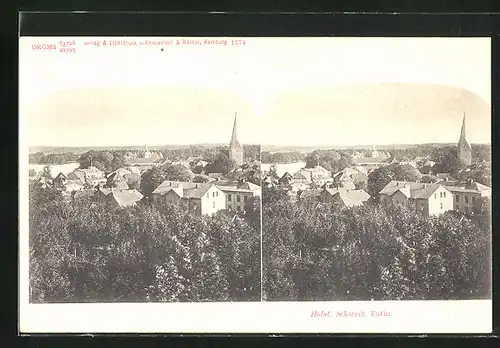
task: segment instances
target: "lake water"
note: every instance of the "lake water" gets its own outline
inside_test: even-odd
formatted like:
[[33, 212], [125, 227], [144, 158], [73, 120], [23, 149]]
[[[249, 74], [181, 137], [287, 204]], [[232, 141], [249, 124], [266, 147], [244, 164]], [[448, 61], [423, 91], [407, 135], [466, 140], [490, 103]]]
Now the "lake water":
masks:
[[60, 173], [62, 173], [66, 175], [72, 172], [76, 169], [81, 165], [77, 162], [70, 162], [72, 163], [60, 164], [29, 164], [29, 169], [33, 169], [34, 171], [38, 173], [43, 171], [46, 166], [49, 166], [51, 176], [54, 178]]
[[[301, 169], [305, 167], [305, 162], [300, 161], [302, 162], [283, 163], [279, 163], [275, 164], [278, 176], [282, 176], [285, 172], [290, 172], [288, 173], [293, 174], [297, 172]], [[261, 172], [268, 171], [273, 164], [266, 163], [262, 163], [261, 166]]]

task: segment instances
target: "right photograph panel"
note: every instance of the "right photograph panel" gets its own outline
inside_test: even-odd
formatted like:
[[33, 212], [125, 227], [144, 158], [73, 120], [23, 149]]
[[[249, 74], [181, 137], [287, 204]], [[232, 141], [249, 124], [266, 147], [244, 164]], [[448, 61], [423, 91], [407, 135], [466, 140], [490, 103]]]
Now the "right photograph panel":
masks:
[[[475, 38], [336, 38], [332, 39], [292, 39], [273, 56], [274, 67], [269, 72], [277, 93], [262, 116], [262, 243], [263, 301], [471, 300], [491, 298], [491, 82], [490, 40]], [[286, 57], [279, 58], [280, 52], [286, 52]]]

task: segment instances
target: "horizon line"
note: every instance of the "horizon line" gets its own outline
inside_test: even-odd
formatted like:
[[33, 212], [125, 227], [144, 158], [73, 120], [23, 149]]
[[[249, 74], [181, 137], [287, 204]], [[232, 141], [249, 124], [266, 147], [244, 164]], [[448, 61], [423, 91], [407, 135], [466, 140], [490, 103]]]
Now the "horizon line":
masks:
[[[345, 147], [365, 147], [372, 148], [374, 145], [381, 148], [391, 146], [410, 146], [421, 145], [444, 144], [455, 144], [458, 142], [424, 142], [422, 143], [396, 143], [374, 144], [327, 144], [323, 145], [317, 144], [308, 145], [296, 144], [276, 144], [278, 145], [251, 143], [242, 143], [242, 145], [260, 145], [262, 147], [316, 147], [330, 147], [334, 148]], [[113, 148], [136, 147], [146, 147], [150, 148], [159, 147], [171, 147], [180, 146], [184, 147], [193, 146], [229, 146], [229, 144], [223, 143], [189, 143], [187, 144], [160, 144], [154, 145], [150, 144], [146, 145], [76, 145], [29, 145], [28, 148], [102, 148]], [[469, 142], [470, 144], [487, 145], [491, 145], [491, 141], [484, 141], [480, 142]]]

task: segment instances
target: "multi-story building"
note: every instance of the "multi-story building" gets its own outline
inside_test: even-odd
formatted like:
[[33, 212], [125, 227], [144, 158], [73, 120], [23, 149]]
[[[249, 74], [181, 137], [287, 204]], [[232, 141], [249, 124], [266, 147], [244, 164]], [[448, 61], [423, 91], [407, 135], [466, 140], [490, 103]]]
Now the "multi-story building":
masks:
[[399, 181], [392, 181], [379, 192], [380, 202], [385, 205], [389, 204], [410, 202], [419, 211], [426, 216], [438, 216], [449, 210], [454, 210], [453, 193], [440, 183], [433, 184]]
[[245, 207], [248, 201], [254, 197], [261, 196], [261, 187], [249, 182], [238, 184], [234, 184], [227, 183], [218, 185], [219, 189], [223, 191], [226, 197], [226, 209], [241, 212], [245, 211]]
[[155, 204], [166, 204], [171, 203], [178, 204], [182, 204], [191, 212], [196, 215], [211, 215], [222, 209], [226, 209], [226, 201], [224, 192], [217, 186], [212, 183], [200, 183], [184, 182], [165, 180], [152, 193], [153, 200]]
[[470, 214], [481, 209], [483, 202], [483, 198], [491, 198], [491, 188], [482, 184], [470, 181], [465, 183], [455, 183], [446, 181], [442, 183], [454, 195], [453, 204], [453, 209], [465, 213]]

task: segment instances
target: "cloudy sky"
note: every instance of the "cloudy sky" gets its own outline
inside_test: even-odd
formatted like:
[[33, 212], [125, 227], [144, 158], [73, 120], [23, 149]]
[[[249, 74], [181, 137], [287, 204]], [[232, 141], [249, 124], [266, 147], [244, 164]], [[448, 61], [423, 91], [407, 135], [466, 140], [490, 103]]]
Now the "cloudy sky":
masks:
[[157, 47], [84, 47], [82, 37], [75, 54], [33, 51], [32, 43], [46, 42], [45, 38], [20, 38], [20, 121], [30, 146], [102, 146], [222, 143], [229, 141], [234, 114], [238, 113], [240, 142], [270, 145], [337, 145], [448, 142], [457, 142], [462, 114], [467, 113], [468, 139], [472, 142], [488, 142], [490, 138], [490, 40], [473, 38], [438, 39], [328, 38], [246, 38], [246, 46], [168, 46], [162, 51]]

